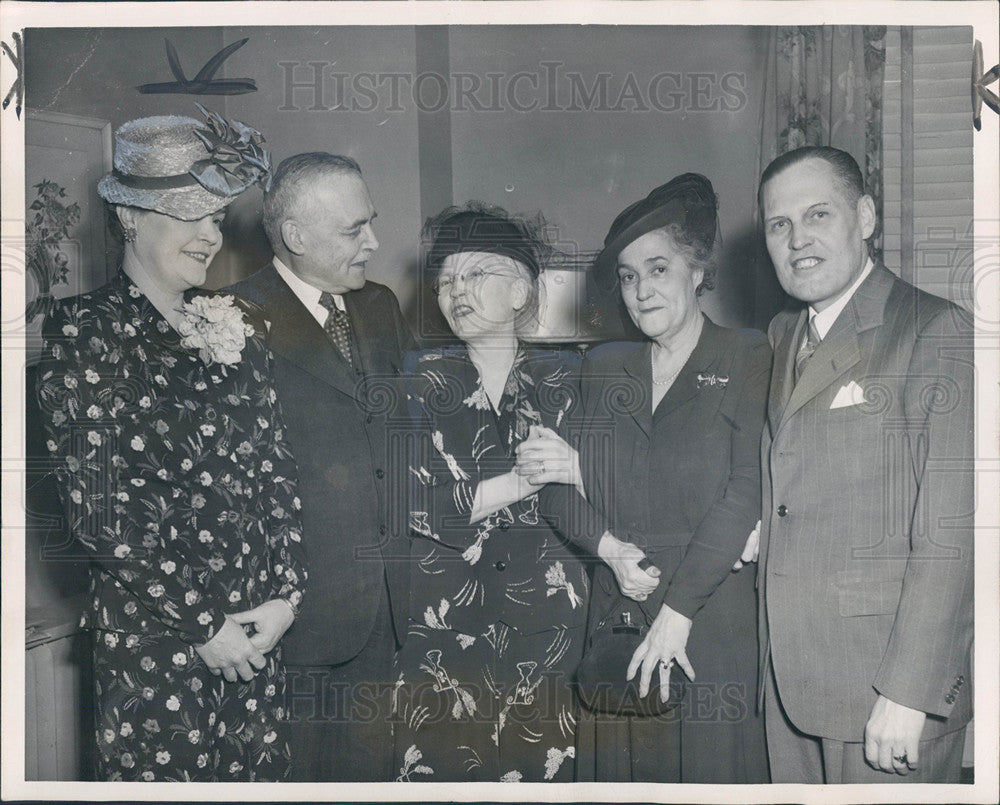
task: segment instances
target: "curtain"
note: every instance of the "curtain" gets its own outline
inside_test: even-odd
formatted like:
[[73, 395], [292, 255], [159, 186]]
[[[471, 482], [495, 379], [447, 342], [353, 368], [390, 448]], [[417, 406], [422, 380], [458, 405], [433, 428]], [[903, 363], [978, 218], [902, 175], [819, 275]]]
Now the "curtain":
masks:
[[[769, 31], [760, 144], [760, 171], [778, 155], [804, 145], [829, 145], [846, 151], [854, 156], [863, 171], [867, 191], [875, 202], [878, 223], [869, 244], [873, 259], [881, 261], [883, 196], [882, 165], [882, 100], [885, 54], [885, 26], [781, 26]], [[766, 323], [783, 301], [768, 259], [764, 253], [762, 266], [758, 260], [758, 291], [755, 309], [756, 323]]]

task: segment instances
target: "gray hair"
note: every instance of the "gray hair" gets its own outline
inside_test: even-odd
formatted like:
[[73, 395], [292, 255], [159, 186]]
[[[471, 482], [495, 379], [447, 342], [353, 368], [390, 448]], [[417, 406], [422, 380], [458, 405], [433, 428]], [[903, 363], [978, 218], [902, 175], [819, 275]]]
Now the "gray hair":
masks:
[[310, 182], [321, 176], [350, 174], [362, 176], [361, 169], [357, 162], [349, 157], [321, 152], [307, 152], [288, 157], [279, 164], [272, 177], [270, 189], [264, 194], [262, 223], [273, 250], [277, 253], [283, 246], [282, 225]]
[[687, 232], [682, 225], [675, 223], [670, 223], [653, 231], [659, 231], [665, 234], [676, 249], [684, 258], [690, 271], [702, 270], [703, 277], [696, 289], [696, 295], [700, 297], [705, 290], [714, 290], [717, 266], [715, 259], [714, 244], [706, 244], [702, 239]]

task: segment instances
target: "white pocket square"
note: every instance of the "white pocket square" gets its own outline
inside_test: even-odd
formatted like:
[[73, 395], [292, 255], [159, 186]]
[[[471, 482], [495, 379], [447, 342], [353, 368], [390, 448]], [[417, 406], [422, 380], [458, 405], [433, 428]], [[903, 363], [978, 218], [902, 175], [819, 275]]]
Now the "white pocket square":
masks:
[[863, 389], [856, 381], [852, 381], [840, 388], [830, 406], [830, 410], [859, 405], [865, 403], [865, 394]]

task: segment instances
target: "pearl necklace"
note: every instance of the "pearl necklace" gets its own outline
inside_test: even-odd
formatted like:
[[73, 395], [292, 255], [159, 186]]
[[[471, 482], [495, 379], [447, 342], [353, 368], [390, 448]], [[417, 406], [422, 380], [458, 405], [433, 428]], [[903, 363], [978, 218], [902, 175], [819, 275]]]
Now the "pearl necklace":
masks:
[[668, 386], [672, 384], [684, 367], [683, 362], [680, 367], [667, 378], [659, 381], [651, 377], [653, 385], [662, 387], [663, 386]]
[[662, 380], [656, 380], [652, 375], [652, 366], [651, 369], [651, 376], [652, 384], [659, 387], [670, 386], [676, 379], [687, 363], [697, 344], [696, 340], [685, 353], [679, 367], [668, 377]]
[[653, 385], [659, 387], [670, 386], [676, 379], [687, 363], [694, 351], [700, 338], [702, 327], [699, 321], [695, 336], [692, 342], [685, 350], [680, 362], [680, 366], [668, 377], [662, 380], [657, 380], [652, 376], [654, 367], [651, 364], [651, 380]]

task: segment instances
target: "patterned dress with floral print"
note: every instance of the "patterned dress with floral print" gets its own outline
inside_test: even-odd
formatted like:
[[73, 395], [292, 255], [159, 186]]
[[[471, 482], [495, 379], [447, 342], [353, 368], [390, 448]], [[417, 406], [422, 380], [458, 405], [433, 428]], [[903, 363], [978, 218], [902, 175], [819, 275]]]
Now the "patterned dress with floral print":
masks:
[[532, 781], [573, 779], [575, 707], [570, 678], [581, 656], [588, 583], [584, 566], [575, 550], [557, 537], [540, 513], [536, 494], [470, 524], [470, 514], [478, 482], [511, 470], [516, 446], [526, 438], [532, 423], [560, 429], [575, 403], [576, 359], [557, 352], [531, 354], [520, 348], [496, 413], [464, 348], [430, 351], [417, 356], [410, 384], [410, 408], [420, 432], [410, 469], [412, 477], [410, 522], [413, 570], [408, 637], [397, 658], [395, 743], [400, 781]]
[[[211, 673], [195, 650], [213, 637], [229, 615], [280, 597], [297, 611], [307, 577], [301, 538], [296, 466], [286, 444], [263, 337], [265, 325], [249, 308], [237, 308], [246, 343], [222, 363], [206, 361], [197, 350], [184, 347], [178, 334], [121, 271], [109, 284], [91, 293], [57, 302], [45, 325], [46, 348], [39, 371], [39, 399], [70, 532], [91, 560], [91, 594], [82, 625], [93, 630], [99, 778], [111, 780], [280, 780], [286, 777], [290, 761], [282, 732], [280, 702], [284, 678], [278, 645], [252, 681], [231, 683]], [[217, 294], [221, 307], [229, 308], [234, 298]]]

